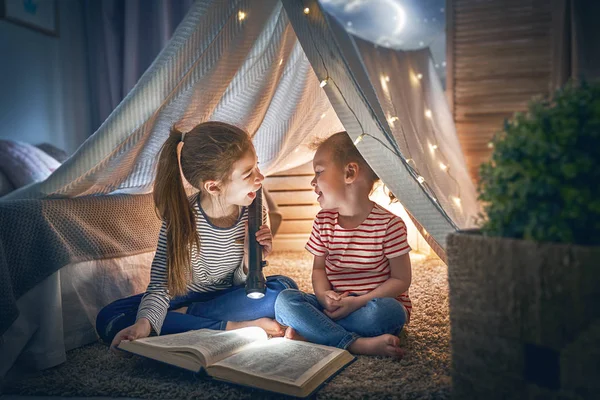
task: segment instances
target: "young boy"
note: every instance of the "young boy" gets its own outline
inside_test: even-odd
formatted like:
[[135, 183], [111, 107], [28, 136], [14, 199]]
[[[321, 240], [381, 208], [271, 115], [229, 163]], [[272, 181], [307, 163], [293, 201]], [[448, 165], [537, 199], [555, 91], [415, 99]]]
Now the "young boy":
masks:
[[360, 154], [345, 131], [331, 136], [318, 147], [313, 162], [315, 178], [311, 181], [322, 209], [316, 217], [306, 249], [314, 255], [312, 279], [315, 295], [307, 294], [295, 289], [287, 289], [280, 293], [275, 304], [276, 320], [287, 327], [286, 337], [347, 349], [354, 354], [393, 356], [400, 359], [403, 355], [397, 335], [410, 317], [411, 302], [407, 292], [411, 282], [411, 269], [405, 224], [400, 218], [372, 202], [369, 197], [375, 182], [379, 179]]

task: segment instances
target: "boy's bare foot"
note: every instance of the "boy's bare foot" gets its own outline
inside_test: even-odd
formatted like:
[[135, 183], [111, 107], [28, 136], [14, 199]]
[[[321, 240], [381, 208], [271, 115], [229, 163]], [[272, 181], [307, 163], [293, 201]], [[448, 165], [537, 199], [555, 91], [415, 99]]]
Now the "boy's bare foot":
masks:
[[366, 337], [359, 338], [350, 345], [348, 349], [352, 354], [373, 355], [388, 356], [400, 359], [404, 356], [404, 352], [400, 347], [400, 341], [398, 337], [390, 334], [386, 334], [375, 337], [365, 338]]
[[301, 335], [291, 327], [287, 327], [285, 331], [285, 338], [293, 340], [306, 341], [307, 341], [307, 339]]
[[285, 328], [276, 321], [267, 317], [249, 321], [228, 321], [227, 323], [226, 330], [230, 330], [239, 329], [245, 327], [254, 326], [259, 327], [266, 331], [267, 334], [273, 337], [280, 337], [284, 336]]

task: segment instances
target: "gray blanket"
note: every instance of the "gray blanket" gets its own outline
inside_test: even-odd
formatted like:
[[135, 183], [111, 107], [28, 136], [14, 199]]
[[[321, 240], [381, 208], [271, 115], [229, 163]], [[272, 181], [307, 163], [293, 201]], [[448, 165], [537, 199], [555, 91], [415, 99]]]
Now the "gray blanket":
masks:
[[155, 212], [151, 194], [145, 195], [120, 195], [61, 199], [23, 200], [0, 201], [0, 336], [4, 333], [18, 316], [16, 302], [22, 295], [63, 266], [75, 262], [132, 255], [155, 250], [160, 224]]

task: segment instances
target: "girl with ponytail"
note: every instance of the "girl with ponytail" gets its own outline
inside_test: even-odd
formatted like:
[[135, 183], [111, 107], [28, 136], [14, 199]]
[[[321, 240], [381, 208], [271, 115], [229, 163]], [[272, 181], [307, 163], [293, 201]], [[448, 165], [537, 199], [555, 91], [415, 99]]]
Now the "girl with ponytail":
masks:
[[[248, 209], [264, 179], [259, 169], [255, 150], [248, 133], [234, 126], [220, 122], [204, 122], [184, 134], [173, 127], [160, 152], [153, 194], [156, 210], [163, 222], [159, 235], [156, 253], [152, 264], [150, 282], [145, 293], [119, 300], [103, 308], [97, 317], [96, 328], [100, 337], [114, 349], [123, 340], [131, 340], [155, 334], [169, 334], [205, 328], [221, 330], [229, 330], [249, 326], [259, 326], [273, 336], [283, 336], [284, 328], [274, 320], [274, 303], [278, 293], [287, 288], [298, 288], [294, 281], [284, 276], [267, 276], [267, 290], [263, 299], [247, 299], [244, 286], [247, 270], [244, 260]], [[272, 250], [272, 234], [266, 222], [256, 234], [257, 242], [262, 245], [265, 258]], [[199, 192], [188, 198], [183, 178]]]

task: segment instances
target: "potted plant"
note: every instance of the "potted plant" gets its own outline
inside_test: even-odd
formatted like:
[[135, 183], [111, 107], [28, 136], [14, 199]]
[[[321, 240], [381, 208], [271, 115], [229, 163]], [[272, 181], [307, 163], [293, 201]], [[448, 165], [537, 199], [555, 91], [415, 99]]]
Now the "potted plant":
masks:
[[531, 103], [527, 113], [515, 115], [494, 138], [492, 160], [481, 166], [479, 191], [484, 211], [479, 230], [459, 232], [449, 235], [447, 242], [451, 328], [453, 392], [455, 398], [558, 398], [565, 399], [600, 398], [600, 215], [600, 85], [584, 83], [578, 85], [570, 84], [556, 92], [553, 100], [538, 100]]

